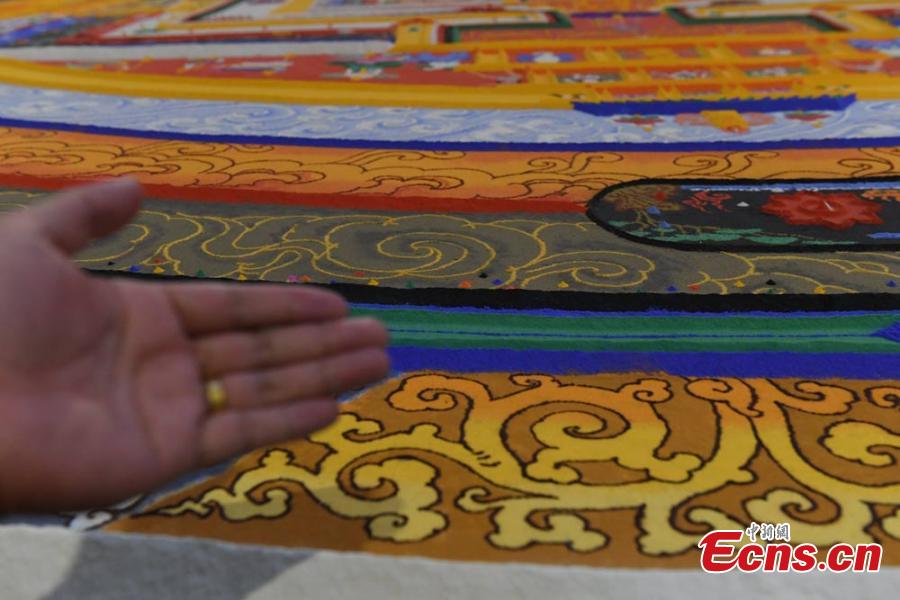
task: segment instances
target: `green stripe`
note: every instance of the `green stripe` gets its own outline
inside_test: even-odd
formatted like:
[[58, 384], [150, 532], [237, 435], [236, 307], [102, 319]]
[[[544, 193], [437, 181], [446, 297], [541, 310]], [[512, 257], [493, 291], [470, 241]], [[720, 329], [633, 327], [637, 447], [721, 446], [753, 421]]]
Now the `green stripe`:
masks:
[[785, 318], [761, 316], [621, 316], [609, 316], [601, 315], [566, 317], [493, 313], [456, 312], [451, 309], [443, 311], [376, 309], [368, 308], [356, 310], [358, 314], [376, 316], [392, 323], [404, 324], [411, 328], [429, 327], [436, 329], [460, 328], [481, 331], [485, 329], [514, 332], [531, 331], [548, 331], [579, 333], [607, 333], [612, 334], [707, 333], [740, 336], [750, 333], [769, 332], [779, 334], [851, 334], [870, 335], [900, 321], [900, 313], [862, 315]]
[[394, 343], [427, 347], [538, 349], [596, 351], [762, 351], [884, 353], [900, 353], [900, 344], [880, 337], [876, 333], [900, 320], [900, 314], [789, 318], [757, 316], [670, 316], [626, 317], [606, 316], [570, 317], [443, 311], [366, 309], [355, 309], [355, 315], [378, 317], [390, 327]]

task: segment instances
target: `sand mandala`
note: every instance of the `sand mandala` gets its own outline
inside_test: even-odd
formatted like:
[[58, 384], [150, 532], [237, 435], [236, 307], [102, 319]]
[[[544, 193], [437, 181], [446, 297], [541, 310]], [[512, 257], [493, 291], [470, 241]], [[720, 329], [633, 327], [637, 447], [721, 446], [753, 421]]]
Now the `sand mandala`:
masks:
[[888, 1], [830, 3], [526, 0], [0, 1], [0, 211], [13, 211], [70, 184], [127, 175], [139, 178], [151, 195], [135, 223], [77, 257], [84, 268], [117, 277], [170, 277], [329, 286], [347, 295], [357, 314], [381, 317], [392, 329], [393, 375], [347, 398], [336, 424], [305, 439], [258, 450], [216, 470], [116, 506], [64, 517], [71, 527], [449, 559], [653, 568], [699, 569], [697, 542], [708, 531], [786, 522], [794, 544], [880, 543], [886, 565], [900, 565], [900, 8]]

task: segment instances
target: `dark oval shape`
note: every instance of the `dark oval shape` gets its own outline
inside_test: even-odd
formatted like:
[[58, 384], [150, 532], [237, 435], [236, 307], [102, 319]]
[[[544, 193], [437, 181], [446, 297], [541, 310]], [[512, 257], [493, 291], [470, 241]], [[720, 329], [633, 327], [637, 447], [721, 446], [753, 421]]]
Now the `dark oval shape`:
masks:
[[815, 252], [893, 250], [900, 248], [900, 177], [859, 179], [777, 180], [655, 179], [614, 185], [601, 192], [588, 203], [588, 216], [604, 228], [622, 237], [643, 243], [689, 250], [705, 250], [772, 252]]

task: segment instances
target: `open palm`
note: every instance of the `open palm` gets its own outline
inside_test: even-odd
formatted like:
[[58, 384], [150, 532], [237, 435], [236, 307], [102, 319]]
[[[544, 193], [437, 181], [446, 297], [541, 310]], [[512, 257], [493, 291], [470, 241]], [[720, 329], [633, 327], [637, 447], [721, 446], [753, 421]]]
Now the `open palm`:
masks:
[[[336, 395], [379, 379], [388, 372], [386, 329], [374, 320], [346, 318], [348, 305], [335, 294], [307, 287], [210, 283], [149, 283], [92, 277], [77, 268], [68, 257], [91, 242], [124, 226], [140, 207], [141, 188], [134, 182], [124, 180], [77, 189], [0, 221], [0, 474], [0, 511], [68, 509], [105, 505], [162, 484], [186, 471], [219, 462], [243, 451], [304, 434], [329, 423], [336, 415]], [[206, 381], [220, 381], [229, 400], [226, 409], [211, 412], [206, 397]]]

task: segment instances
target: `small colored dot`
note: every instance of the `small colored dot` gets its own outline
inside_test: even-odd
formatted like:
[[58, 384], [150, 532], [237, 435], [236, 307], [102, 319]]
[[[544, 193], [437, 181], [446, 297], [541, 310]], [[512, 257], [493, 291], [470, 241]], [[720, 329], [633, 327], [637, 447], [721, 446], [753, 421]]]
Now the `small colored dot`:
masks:
[[493, 285], [500, 285], [504, 282], [500, 279], [494, 279], [492, 282]]
[[368, 282], [370, 286], [379, 286], [380, 284], [380, 282], [378, 280], [374, 279], [370, 279], [369, 282]]
[[667, 290], [669, 292], [677, 292], [678, 290], [678, 288], [674, 286], [670, 286]]
[[469, 289], [473, 286], [472, 285], [469, 281], [464, 281], [459, 284], [459, 288], [465, 289]]
[[887, 282], [887, 286], [892, 288], [897, 287], [897, 282], [893, 280], [891, 280]]
[[698, 291], [700, 288], [700, 286], [696, 284], [692, 284], [688, 286], [689, 289], [693, 291]]
[[139, 266], [135, 265], [131, 266], [133, 267], [130, 267], [129, 271], [133, 273], [139, 273], [141, 270]]

